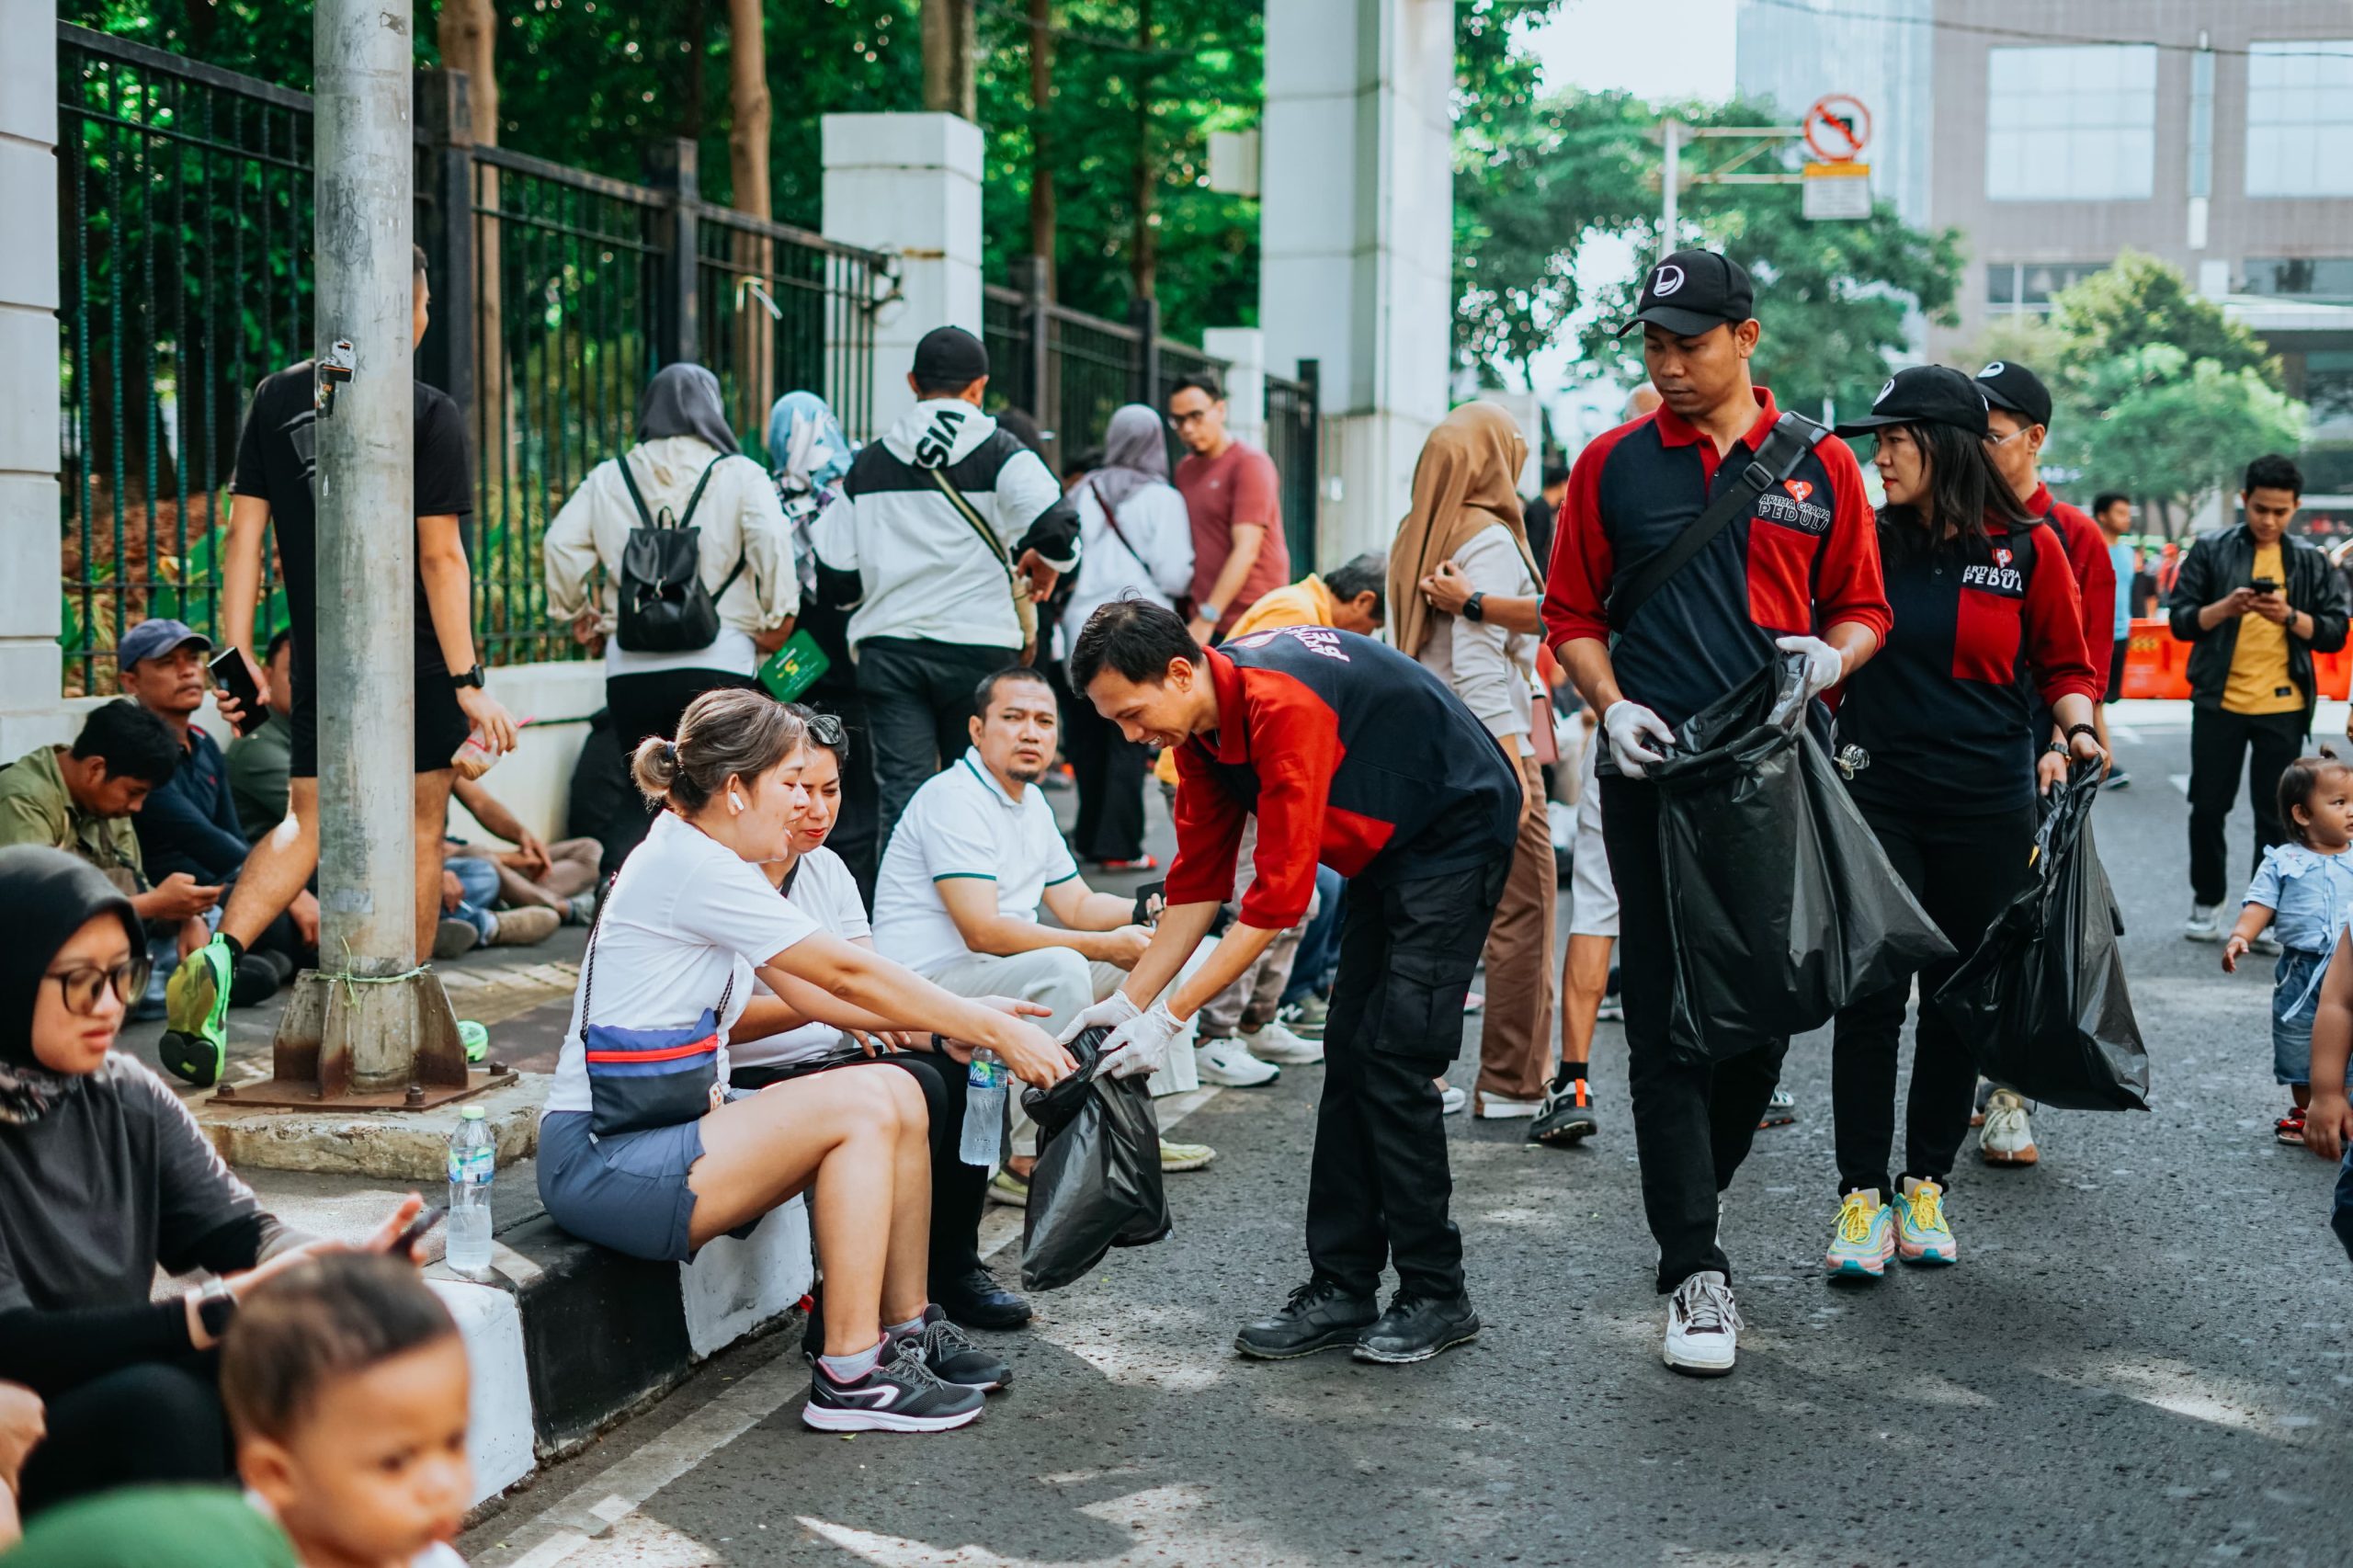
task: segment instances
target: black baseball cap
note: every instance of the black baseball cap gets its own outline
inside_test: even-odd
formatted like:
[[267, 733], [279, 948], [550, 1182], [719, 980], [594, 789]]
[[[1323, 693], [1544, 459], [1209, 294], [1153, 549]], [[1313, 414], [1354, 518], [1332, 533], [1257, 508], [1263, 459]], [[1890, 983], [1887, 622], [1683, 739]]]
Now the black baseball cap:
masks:
[[1986, 396], [1980, 384], [1956, 369], [1940, 366], [1919, 366], [1900, 370], [1887, 381], [1874, 400], [1869, 415], [1839, 422], [1835, 429], [1841, 436], [1870, 434], [1887, 426], [1928, 423], [1945, 425], [1983, 439], [1988, 433]]
[[1614, 331], [1620, 337], [1643, 324], [1653, 324], [1681, 336], [1697, 336], [1721, 324], [1744, 323], [1754, 315], [1754, 288], [1746, 271], [1720, 253], [1694, 249], [1675, 252], [1653, 267], [1645, 279], [1634, 315]]
[[1974, 379], [1991, 405], [2015, 413], [2029, 423], [2049, 426], [2054, 403], [2043, 382], [2027, 367], [2003, 359], [1986, 363]]
[[916, 384], [926, 389], [961, 388], [991, 374], [989, 356], [983, 342], [966, 329], [947, 324], [927, 332], [917, 343], [911, 369]]

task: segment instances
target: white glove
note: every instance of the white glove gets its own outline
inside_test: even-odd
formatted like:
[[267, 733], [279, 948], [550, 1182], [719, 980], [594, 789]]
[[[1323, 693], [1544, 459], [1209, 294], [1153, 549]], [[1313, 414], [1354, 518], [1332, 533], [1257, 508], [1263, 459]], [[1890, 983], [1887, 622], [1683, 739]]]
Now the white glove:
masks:
[[1602, 722], [1618, 771], [1626, 778], [1644, 778], [1647, 765], [1664, 760], [1663, 754], [1644, 744], [1646, 739], [1672, 745], [1676, 736], [1652, 710], [1622, 698], [1609, 706], [1602, 715]]
[[1170, 1014], [1165, 1003], [1156, 1003], [1151, 1009], [1120, 1024], [1105, 1042], [1099, 1054], [1097, 1076], [1116, 1079], [1152, 1074], [1166, 1065], [1172, 1043], [1183, 1032], [1183, 1026]]
[[1086, 1029], [1095, 1027], [1115, 1029], [1139, 1016], [1141, 1009], [1121, 991], [1114, 991], [1109, 996], [1088, 1006], [1076, 1015], [1057, 1038], [1057, 1043], [1067, 1047]]
[[1844, 657], [1837, 650], [1820, 639], [1809, 636], [1789, 636], [1777, 639], [1776, 646], [1784, 652], [1802, 655], [1805, 661], [1802, 699], [1809, 700], [1837, 684], [1845, 676]]

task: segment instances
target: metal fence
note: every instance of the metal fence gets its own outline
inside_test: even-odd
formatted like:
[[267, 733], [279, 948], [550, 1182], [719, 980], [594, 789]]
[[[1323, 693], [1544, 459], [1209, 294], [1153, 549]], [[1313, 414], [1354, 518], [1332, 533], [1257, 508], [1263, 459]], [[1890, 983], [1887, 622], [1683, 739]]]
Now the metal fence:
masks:
[[1301, 360], [1297, 381], [1268, 373], [1265, 378], [1266, 445], [1280, 482], [1284, 531], [1294, 573], [1302, 576], [1325, 565], [1316, 556], [1317, 513], [1320, 486], [1320, 404], [1317, 361]]
[[[654, 148], [661, 174], [644, 186], [607, 178], [503, 149], [472, 146], [462, 74], [419, 75], [416, 229], [436, 297], [418, 373], [457, 399], [476, 447], [476, 638], [488, 663], [573, 656], [569, 636], [547, 624], [540, 545], [548, 520], [591, 467], [630, 443], [638, 391], [660, 364], [699, 358], [719, 375], [747, 452], [762, 457], [767, 408], [777, 392], [801, 387], [825, 394], [854, 437], [870, 433], [874, 310], [892, 288], [889, 258], [702, 201], [688, 143]], [[105, 690], [118, 637], [139, 619], [170, 614], [220, 636], [220, 572], [239, 421], [256, 381], [311, 354], [312, 104], [308, 96], [73, 26], [59, 24], [63, 633], [68, 694]], [[268, 566], [262, 629], [284, 623], [284, 598]]]

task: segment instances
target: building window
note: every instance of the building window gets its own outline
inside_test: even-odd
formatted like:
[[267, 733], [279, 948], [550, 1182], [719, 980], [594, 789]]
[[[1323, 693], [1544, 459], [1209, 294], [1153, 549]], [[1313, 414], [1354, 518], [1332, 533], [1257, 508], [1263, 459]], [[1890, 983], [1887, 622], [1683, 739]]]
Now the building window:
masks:
[[2062, 263], [1995, 263], [1987, 266], [1987, 300], [1990, 315], [2048, 313], [2053, 295], [2108, 267], [2108, 262]]
[[2245, 263], [2245, 293], [2284, 297], [2322, 301], [2353, 303], [2353, 257], [2250, 259]]
[[1989, 49], [1986, 196], [1995, 200], [2145, 199], [2153, 194], [2157, 51], [2153, 45]]
[[2246, 187], [2249, 196], [2298, 197], [2353, 195], [2353, 40], [2295, 40], [2252, 43], [2248, 63], [2248, 105]]
[[2309, 406], [2312, 425], [2324, 426], [2353, 421], [2353, 350], [2313, 350], [2303, 355], [2302, 398]]

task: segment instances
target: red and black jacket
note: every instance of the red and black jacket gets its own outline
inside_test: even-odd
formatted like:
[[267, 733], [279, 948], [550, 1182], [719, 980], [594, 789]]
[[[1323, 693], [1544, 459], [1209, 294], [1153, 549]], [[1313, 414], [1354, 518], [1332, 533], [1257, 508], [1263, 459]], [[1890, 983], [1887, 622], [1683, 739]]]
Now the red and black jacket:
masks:
[[[1777, 636], [1816, 633], [1838, 622], [1860, 622], [1886, 642], [1891, 615], [1880, 580], [1876, 533], [1859, 464], [1843, 440], [1828, 436], [1811, 450], [1787, 482], [1774, 484], [1639, 608], [1610, 650], [1613, 671], [1626, 697], [1654, 710], [1671, 728], [1750, 677], [1774, 656]], [[1779, 417], [1769, 390], [1757, 388], [1757, 422], [1722, 457], [1703, 432], [1665, 406], [1595, 438], [1577, 458], [1558, 518], [1542, 609], [1549, 646], [1582, 640], [1610, 642], [1606, 608], [1614, 574], [1658, 552], [1700, 515], [1719, 483], [1733, 483]]]
[[2107, 537], [2087, 512], [2052, 497], [2047, 486], [2040, 484], [2023, 505], [2029, 515], [2048, 524], [2060, 540], [2077, 588], [2085, 648], [2097, 664], [2104, 656], [2113, 657], [2115, 598], [2119, 587]]
[[2105, 688], [2084, 648], [2080, 603], [2060, 539], [2037, 524], [1993, 532], [1989, 540], [1954, 540], [1934, 548], [1908, 512], [1892, 512], [1880, 523], [1881, 562], [1898, 631], [1877, 654], [1845, 685], [1837, 713], [1837, 740], [1862, 747], [1870, 762], [1851, 778], [1851, 793], [1864, 806], [1968, 817], [2012, 811], [2032, 803], [2040, 733], [2033, 699], [2047, 706], [2072, 693], [2098, 701]]
[[1240, 908], [1241, 922], [1260, 929], [1286, 929], [1306, 915], [1319, 860], [1347, 877], [1401, 881], [1464, 870], [1512, 854], [1523, 806], [1523, 783], [1495, 739], [1444, 683], [1415, 661], [1374, 640], [1319, 626], [1274, 629], [1226, 642], [1206, 654], [1218, 704], [1219, 730], [1187, 741], [1176, 753], [1179, 784], [1174, 815], [1178, 846], [1165, 886], [1170, 905], [1230, 898], [1245, 818], [1257, 814], [1256, 875]]

